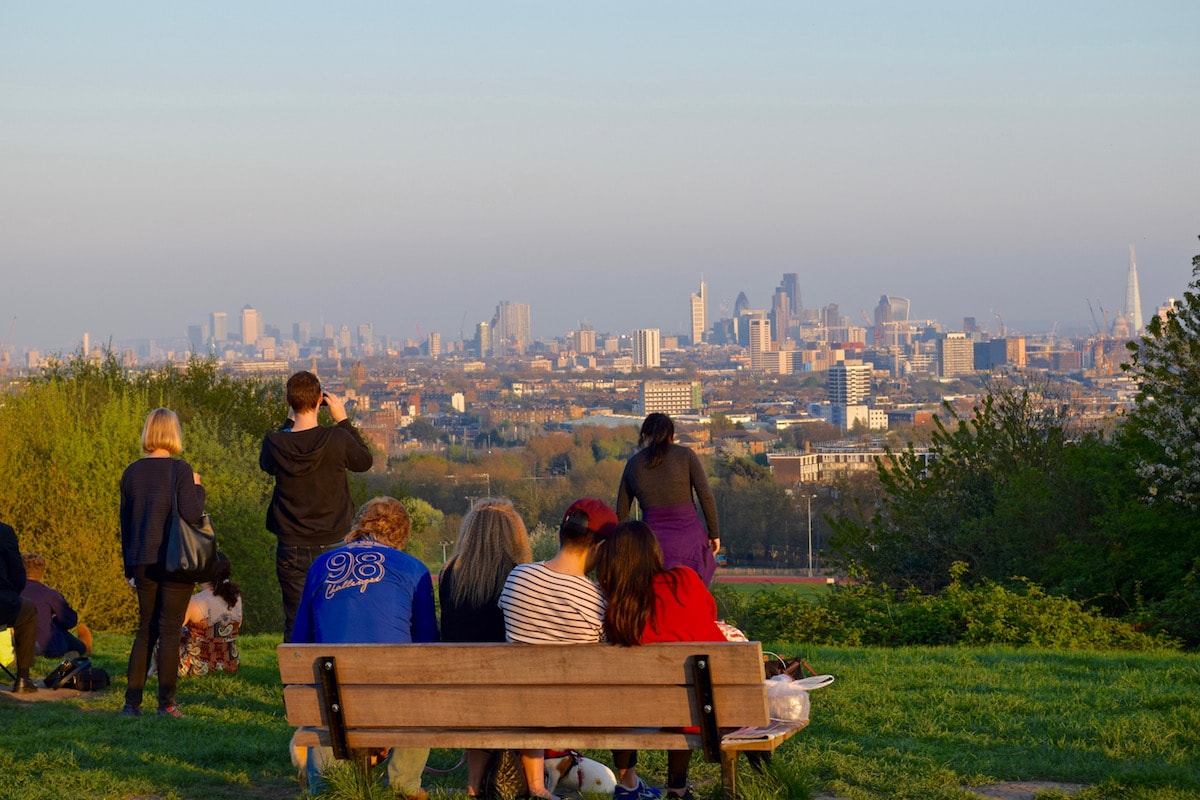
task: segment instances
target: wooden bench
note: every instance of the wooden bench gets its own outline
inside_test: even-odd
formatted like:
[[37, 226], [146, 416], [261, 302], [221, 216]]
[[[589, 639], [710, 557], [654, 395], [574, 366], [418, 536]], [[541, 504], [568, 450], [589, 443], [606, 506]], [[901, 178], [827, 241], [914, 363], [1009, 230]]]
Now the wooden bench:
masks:
[[[768, 714], [761, 646], [756, 642], [654, 644], [628, 648], [598, 644], [552, 645], [485, 644], [282, 644], [277, 649], [288, 721], [299, 729], [295, 744], [332, 747], [339, 758], [348, 758], [352, 750], [394, 747], [470, 748], [679, 749], [701, 750], [710, 763], [720, 763], [725, 798], [735, 798], [739, 752], [772, 750], [808, 723], [772, 723]], [[682, 730], [699, 727], [698, 734]]]

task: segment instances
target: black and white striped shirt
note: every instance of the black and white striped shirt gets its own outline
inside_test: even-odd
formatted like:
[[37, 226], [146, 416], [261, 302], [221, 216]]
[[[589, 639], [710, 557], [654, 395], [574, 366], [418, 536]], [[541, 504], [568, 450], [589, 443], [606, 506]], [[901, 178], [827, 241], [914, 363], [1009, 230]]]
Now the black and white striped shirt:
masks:
[[597, 642], [601, 640], [606, 602], [598, 587], [586, 577], [563, 574], [547, 568], [543, 562], [518, 565], [510, 573], [497, 603], [504, 613], [507, 641], [534, 644], [573, 643]]

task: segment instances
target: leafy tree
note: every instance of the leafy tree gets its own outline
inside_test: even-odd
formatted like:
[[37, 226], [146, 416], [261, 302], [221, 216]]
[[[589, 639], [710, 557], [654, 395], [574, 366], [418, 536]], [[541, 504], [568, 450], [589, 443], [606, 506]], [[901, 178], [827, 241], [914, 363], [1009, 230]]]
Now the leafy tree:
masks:
[[1163, 316], [1152, 316], [1140, 341], [1128, 343], [1130, 361], [1122, 366], [1138, 384], [1137, 405], [1126, 425], [1129, 434], [1145, 441], [1147, 451], [1139, 460], [1139, 475], [1147, 482], [1150, 499], [1163, 499], [1192, 508], [1200, 507], [1200, 254], [1193, 258], [1193, 280], [1183, 298]]
[[911, 446], [899, 453], [891, 452], [877, 464], [884, 500], [866, 524], [847, 518], [832, 523], [836, 533], [830, 544], [844, 567], [863, 569], [875, 580], [932, 591], [945, 585], [952, 564], [959, 560], [969, 565], [970, 576], [1003, 579], [1018, 574], [1039, 579], [1045, 559], [1055, 551], [1059, 538], [1086, 524], [1091, 511], [1089, 489], [1066, 466], [1065, 455], [1070, 437], [1065, 407], [1045, 392], [1001, 383], [965, 420], [948, 405], [944, 406], [949, 425], [938, 418], [930, 447], [932, 458], [926, 463]]

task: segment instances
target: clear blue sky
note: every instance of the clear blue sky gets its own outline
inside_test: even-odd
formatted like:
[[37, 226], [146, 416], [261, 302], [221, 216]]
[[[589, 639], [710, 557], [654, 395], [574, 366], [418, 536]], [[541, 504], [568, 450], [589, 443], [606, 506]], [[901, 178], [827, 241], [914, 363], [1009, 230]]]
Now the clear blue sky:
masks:
[[969, 314], [986, 324], [998, 312], [1010, 326], [1086, 323], [1088, 297], [1113, 313], [1122, 306], [1129, 244], [1138, 250], [1144, 313], [1187, 286], [1200, 227], [1200, 2], [656, 3], [5, 3], [0, 17], [0, 336], [14, 314], [16, 346], [69, 350], [85, 330], [96, 340], [180, 335], [215, 309], [235, 313], [249, 302], [271, 323], [374, 321], [377, 331], [398, 336], [438, 330], [449, 339], [490, 315], [501, 298], [530, 303], [535, 335], [554, 336], [586, 319], [599, 330], [685, 329], [689, 294], [706, 278], [713, 318], [743, 290], [755, 306], [767, 305], [782, 272], [799, 272], [806, 307], [835, 302], [855, 320], [885, 292], [911, 298], [913, 317], [937, 317], [953, 329]]

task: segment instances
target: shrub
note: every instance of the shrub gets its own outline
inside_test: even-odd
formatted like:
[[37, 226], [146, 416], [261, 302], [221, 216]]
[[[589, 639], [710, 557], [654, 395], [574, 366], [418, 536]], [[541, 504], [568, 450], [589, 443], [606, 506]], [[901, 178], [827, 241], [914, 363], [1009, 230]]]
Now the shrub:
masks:
[[809, 600], [788, 589], [757, 593], [744, 601], [737, 621], [747, 634], [757, 640], [838, 645], [905, 646], [1007, 644], [1066, 649], [1137, 650], [1179, 646], [1178, 642], [1162, 635], [1142, 632], [1130, 623], [1101, 616], [1071, 599], [1047, 595], [1041, 588], [1019, 577], [1008, 587], [988, 580], [970, 588], [961, 582], [963, 566], [955, 564], [950, 585], [937, 594], [923, 594], [912, 588], [899, 591], [886, 586], [866, 583], [839, 586], [817, 600]]

